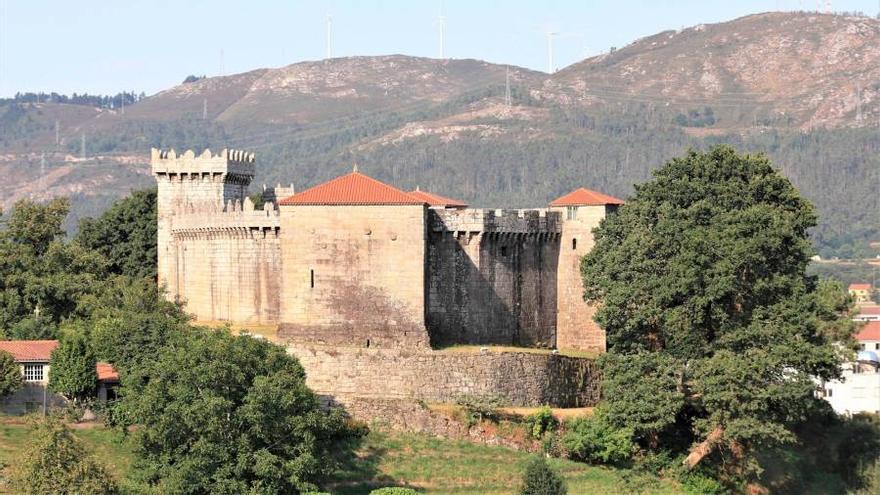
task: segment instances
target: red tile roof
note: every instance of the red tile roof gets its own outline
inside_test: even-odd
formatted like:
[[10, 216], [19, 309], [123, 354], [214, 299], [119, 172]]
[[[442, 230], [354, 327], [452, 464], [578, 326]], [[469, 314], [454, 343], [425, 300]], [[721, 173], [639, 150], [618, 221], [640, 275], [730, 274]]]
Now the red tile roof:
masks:
[[118, 373], [111, 364], [102, 362], [98, 362], [96, 365], [96, 370], [99, 381], [112, 382], [119, 382], [119, 377]]
[[5, 351], [11, 354], [17, 362], [49, 362], [53, 350], [57, 347], [59, 342], [56, 340], [9, 340], [7, 341], [0, 341], [0, 351]]
[[870, 321], [860, 329], [855, 338], [859, 341], [880, 341], [880, 321]]
[[860, 306], [858, 315], [880, 315], [880, 306]]
[[554, 207], [567, 206], [587, 206], [610, 205], [623, 205], [624, 201], [601, 193], [583, 188], [579, 188], [551, 202], [550, 206]]
[[280, 201], [280, 205], [424, 205], [426, 201], [420, 200], [405, 192], [356, 171], [349, 174], [336, 178], [293, 195]]
[[418, 200], [426, 203], [431, 206], [443, 206], [456, 208], [461, 207], [468, 207], [466, 203], [428, 192], [422, 191], [418, 188], [414, 191], [409, 192], [409, 194]]
[[871, 284], [865, 283], [854, 283], [849, 285], [849, 290], [853, 291], [854, 290], [866, 291], [870, 291], [872, 288]]

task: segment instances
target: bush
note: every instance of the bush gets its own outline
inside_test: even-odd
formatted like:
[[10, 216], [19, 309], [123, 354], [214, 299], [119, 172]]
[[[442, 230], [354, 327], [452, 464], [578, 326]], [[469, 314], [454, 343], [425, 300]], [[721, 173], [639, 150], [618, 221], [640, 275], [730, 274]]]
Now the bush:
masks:
[[400, 487], [385, 487], [370, 491], [370, 495], [418, 495], [418, 493], [415, 489]]
[[565, 495], [567, 492], [563, 479], [549, 466], [544, 458], [536, 458], [527, 465], [523, 478], [523, 484], [519, 492], [520, 495]]
[[33, 441], [15, 468], [11, 478], [11, 485], [14, 493], [25, 495], [52, 495], [61, 493], [76, 494], [110, 495], [117, 493], [116, 483], [107, 472], [88, 452], [85, 448], [60, 421], [50, 418], [36, 424], [33, 434]]
[[568, 424], [568, 431], [563, 438], [563, 444], [572, 459], [594, 463], [615, 464], [630, 460], [635, 449], [632, 439], [633, 431], [627, 428], [617, 428], [610, 424], [601, 412], [597, 412], [594, 416], [577, 419]]
[[463, 395], [458, 398], [456, 403], [464, 409], [467, 415], [467, 420], [469, 427], [486, 419], [496, 421], [499, 419], [498, 409], [506, 404], [503, 398], [496, 396], [481, 396]]
[[544, 437], [545, 433], [554, 431], [558, 425], [558, 421], [552, 414], [551, 409], [547, 406], [543, 406], [536, 412], [525, 419], [526, 423], [533, 438], [540, 439]]
[[721, 482], [709, 476], [697, 473], [688, 473], [679, 478], [685, 492], [689, 495], [722, 495], [730, 492]]

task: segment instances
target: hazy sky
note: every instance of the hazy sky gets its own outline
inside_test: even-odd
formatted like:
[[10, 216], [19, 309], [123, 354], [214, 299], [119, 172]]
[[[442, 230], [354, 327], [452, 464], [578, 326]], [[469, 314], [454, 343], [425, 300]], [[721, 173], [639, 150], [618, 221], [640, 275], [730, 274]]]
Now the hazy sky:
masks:
[[[189, 74], [229, 74], [264, 67], [276, 67], [325, 57], [326, 15], [332, 15], [333, 56], [396, 54], [439, 57], [438, 20], [441, 0], [287, 0], [283, 1], [183, 0], [0, 0], [0, 95], [7, 96], [19, 91], [114, 93], [124, 89], [150, 94], [180, 82]], [[560, 32], [555, 41], [555, 64], [557, 68], [663, 30], [727, 20], [761, 11], [817, 9], [817, 0], [579, 0], [448, 0], [441, 2], [446, 21], [446, 57], [476, 58], [498, 63], [507, 63], [544, 71], [548, 68], [547, 30]], [[860, 11], [875, 15], [880, 7], [877, 0], [833, 0], [834, 11]]]

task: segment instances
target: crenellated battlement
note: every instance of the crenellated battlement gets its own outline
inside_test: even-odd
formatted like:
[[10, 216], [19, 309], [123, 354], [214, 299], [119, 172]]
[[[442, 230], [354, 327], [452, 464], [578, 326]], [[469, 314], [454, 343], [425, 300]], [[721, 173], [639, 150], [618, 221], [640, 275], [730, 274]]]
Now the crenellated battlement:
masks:
[[429, 213], [429, 229], [434, 232], [465, 232], [495, 234], [557, 234], [561, 232], [562, 222], [560, 213], [546, 209], [523, 209], [513, 210], [491, 209], [472, 209], [432, 209]]
[[249, 197], [243, 201], [231, 200], [224, 205], [216, 204], [187, 205], [183, 212], [175, 216], [174, 223], [171, 230], [174, 237], [179, 239], [191, 237], [195, 234], [199, 237], [210, 234], [216, 237], [240, 237], [245, 234], [250, 237], [261, 237], [276, 236], [280, 228], [279, 211], [272, 203], [266, 203], [262, 209], [256, 207]]
[[174, 149], [168, 150], [161, 150], [154, 148], [151, 151], [151, 165], [152, 173], [158, 177], [178, 178], [182, 179], [187, 176], [191, 178], [198, 177], [219, 175], [225, 178], [232, 177], [239, 178], [248, 182], [253, 178], [255, 171], [255, 154], [244, 150], [224, 149], [217, 154], [213, 154], [210, 149], [205, 149], [198, 157], [192, 149], [178, 155]]

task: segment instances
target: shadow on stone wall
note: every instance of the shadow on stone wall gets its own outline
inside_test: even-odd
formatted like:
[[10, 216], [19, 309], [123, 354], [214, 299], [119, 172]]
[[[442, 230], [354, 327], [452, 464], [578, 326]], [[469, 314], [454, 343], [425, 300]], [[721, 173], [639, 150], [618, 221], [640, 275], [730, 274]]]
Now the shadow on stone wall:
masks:
[[[427, 324], [433, 348], [460, 344], [469, 345], [506, 345], [528, 347], [554, 348], [556, 344], [556, 274], [559, 255], [559, 238], [552, 234], [502, 234], [486, 233], [479, 235], [465, 233], [459, 238], [447, 231], [429, 233], [427, 288]], [[479, 267], [473, 261], [474, 255], [478, 259]]]
[[428, 335], [424, 325], [419, 322], [409, 306], [404, 302], [391, 298], [384, 289], [367, 285], [357, 281], [335, 281], [332, 286], [328, 303], [338, 320], [336, 323], [320, 325], [303, 325], [284, 323], [279, 326], [278, 336], [294, 343], [332, 345], [371, 348], [419, 348], [428, 349]]

